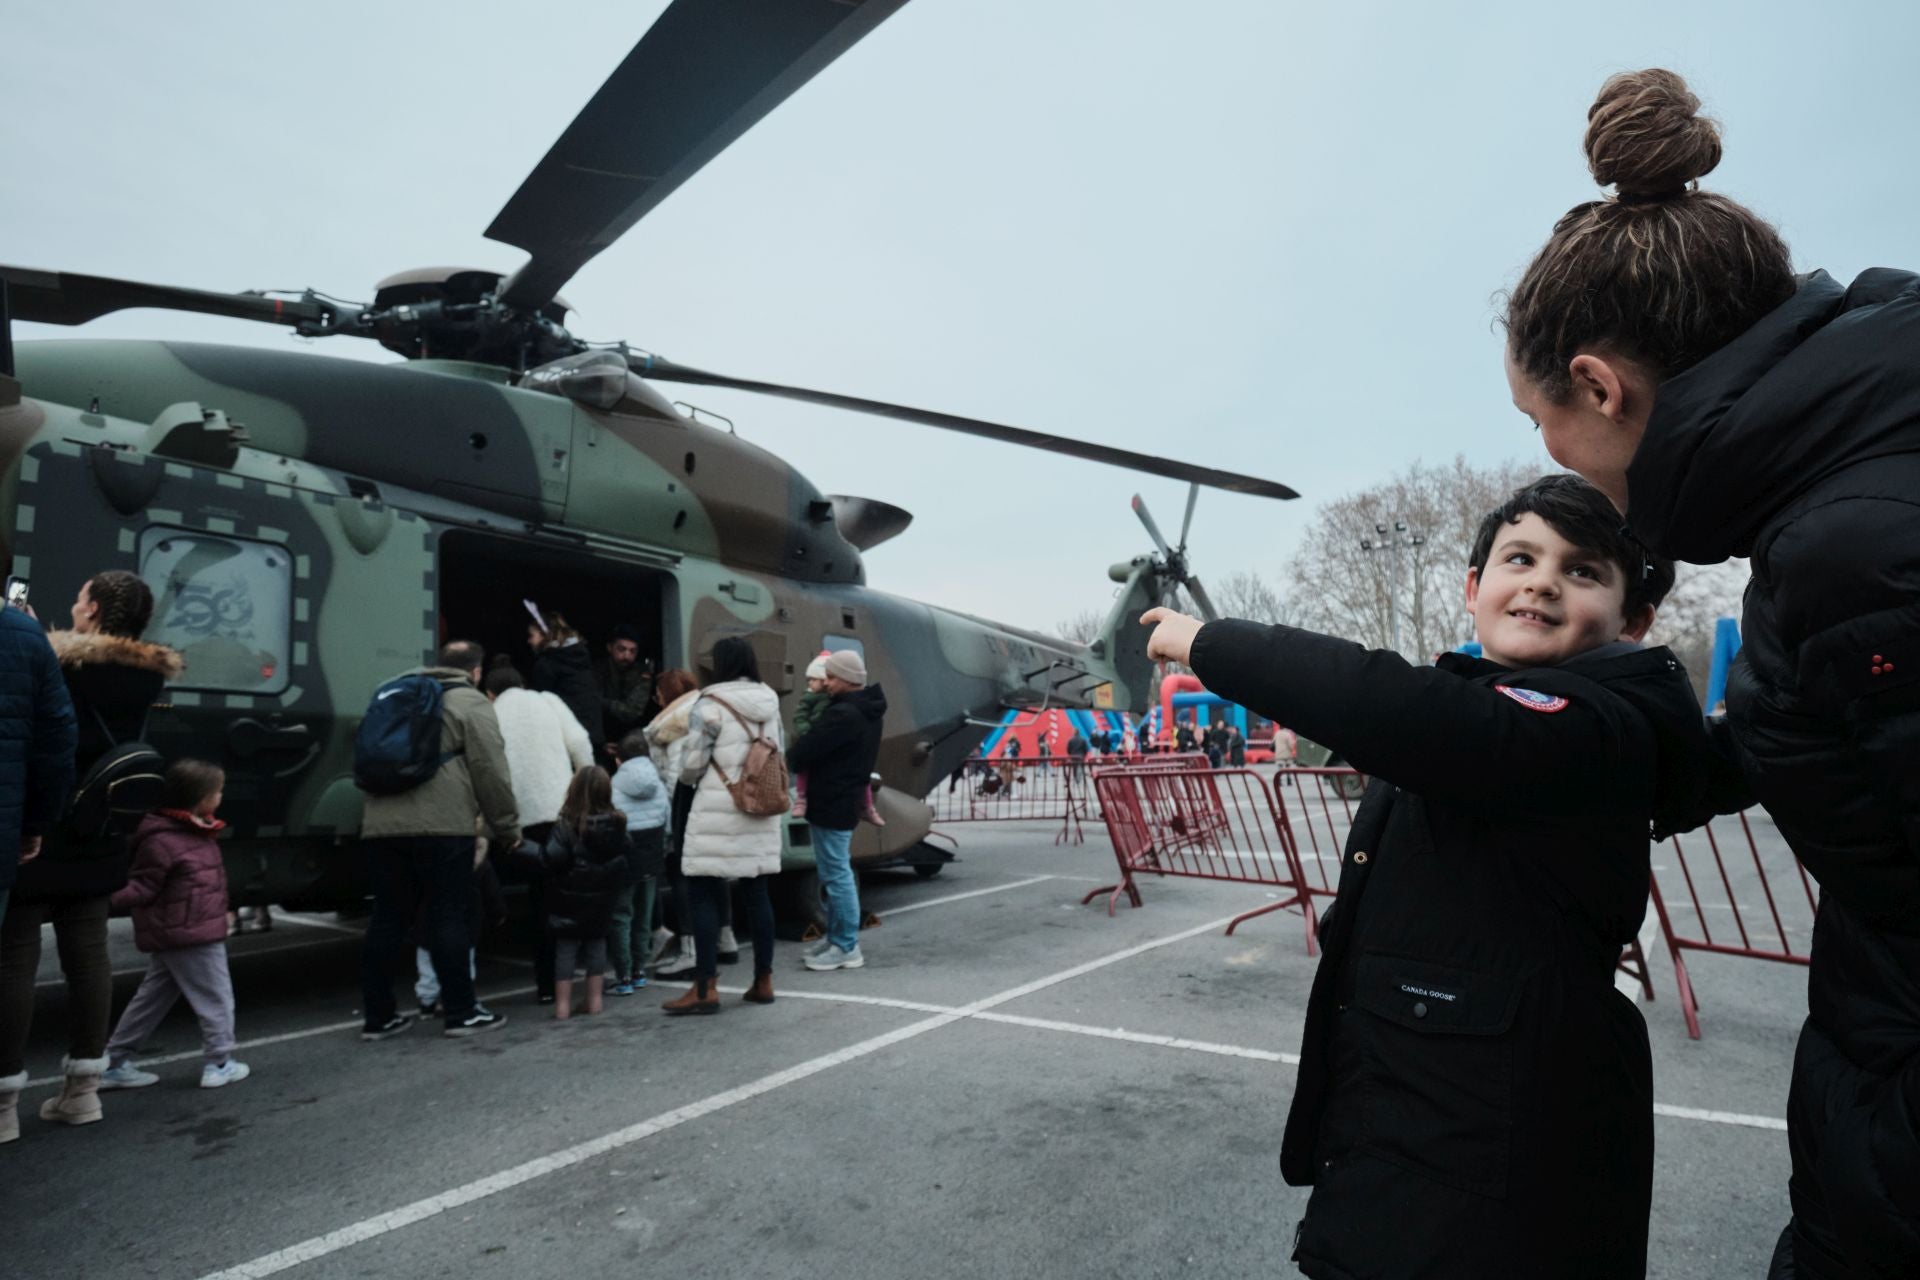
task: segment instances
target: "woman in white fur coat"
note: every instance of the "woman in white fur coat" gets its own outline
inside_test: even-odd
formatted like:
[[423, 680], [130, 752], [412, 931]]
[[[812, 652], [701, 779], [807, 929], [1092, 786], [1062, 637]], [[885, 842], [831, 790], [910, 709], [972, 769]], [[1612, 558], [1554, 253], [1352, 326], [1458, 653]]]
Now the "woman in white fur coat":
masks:
[[669, 1014], [714, 1013], [720, 1010], [716, 984], [719, 932], [727, 896], [737, 882], [750, 927], [755, 975], [745, 1001], [772, 1004], [773, 916], [767, 881], [780, 870], [784, 817], [745, 815], [735, 805], [726, 784], [740, 779], [752, 740], [764, 735], [781, 751], [785, 749], [778, 694], [761, 681], [756, 656], [743, 638], [728, 636], [714, 644], [711, 676], [690, 709], [680, 779], [695, 789], [680, 850], [696, 953], [695, 985], [685, 995], [662, 1006]]
[[[488, 672], [482, 684], [499, 722], [514, 795], [525, 839], [543, 845], [557, 820], [569, 785], [577, 769], [594, 763], [590, 737], [563, 700], [553, 693], [532, 691], [512, 665], [499, 665]], [[555, 942], [544, 926], [547, 918], [544, 880], [530, 876], [528, 884], [534, 918], [541, 926], [535, 953], [535, 980], [540, 1003], [554, 1001]]]

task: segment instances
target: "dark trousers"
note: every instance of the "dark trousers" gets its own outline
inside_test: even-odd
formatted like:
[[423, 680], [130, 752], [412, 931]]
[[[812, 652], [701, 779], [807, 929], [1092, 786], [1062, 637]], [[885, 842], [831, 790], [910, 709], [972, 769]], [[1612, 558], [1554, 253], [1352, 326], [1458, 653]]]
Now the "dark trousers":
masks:
[[104, 1055], [112, 1004], [112, 983], [107, 930], [109, 898], [104, 896], [9, 901], [0, 931], [0, 1076], [13, 1075], [24, 1069], [24, 1055], [31, 1028], [35, 986], [41, 953], [42, 925], [53, 923], [61, 969], [67, 985], [67, 1055], [75, 1059], [96, 1059]]
[[368, 1028], [380, 1026], [396, 1014], [392, 980], [401, 960], [414, 954], [408, 938], [409, 927], [419, 920], [419, 942], [429, 953], [440, 981], [446, 1025], [453, 1026], [470, 1016], [477, 1006], [468, 957], [473, 944], [471, 905], [476, 840], [473, 836], [380, 837], [363, 841], [374, 898], [363, 951], [363, 1015]]
[[712, 980], [717, 974], [717, 945], [718, 933], [729, 902], [730, 888], [737, 884], [744, 901], [750, 925], [755, 975], [770, 973], [773, 966], [774, 944], [774, 918], [765, 875], [735, 882], [713, 877], [692, 876], [685, 879], [696, 949], [696, 977]]
[[[533, 963], [537, 993], [543, 1000], [554, 996], [555, 965], [555, 941], [547, 927], [546, 884], [543, 876], [535, 875], [527, 879], [528, 902], [534, 933]], [[523, 842], [544, 846], [555, 824], [541, 823], [522, 827]]]

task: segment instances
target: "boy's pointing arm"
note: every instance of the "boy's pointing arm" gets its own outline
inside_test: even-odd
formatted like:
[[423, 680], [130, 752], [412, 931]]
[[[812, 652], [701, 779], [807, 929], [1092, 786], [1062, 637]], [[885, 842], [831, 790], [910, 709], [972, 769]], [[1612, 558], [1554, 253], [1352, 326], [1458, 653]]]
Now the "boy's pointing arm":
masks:
[[1207, 688], [1331, 748], [1362, 771], [1411, 790], [1479, 805], [1513, 805], [1556, 812], [1619, 811], [1626, 779], [1644, 775], [1654, 745], [1645, 721], [1604, 697], [1517, 696], [1432, 667], [1415, 667], [1397, 654], [1294, 628], [1225, 620], [1207, 623], [1193, 640], [1189, 664]]

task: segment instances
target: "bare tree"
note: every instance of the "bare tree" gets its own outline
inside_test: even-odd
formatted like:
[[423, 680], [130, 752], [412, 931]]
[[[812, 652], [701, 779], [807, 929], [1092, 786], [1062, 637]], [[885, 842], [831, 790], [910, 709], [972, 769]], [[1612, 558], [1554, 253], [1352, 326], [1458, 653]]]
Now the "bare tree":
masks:
[[1088, 643], [1099, 636], [1105, 621], [1105, 613], [1091, 608], [1083, 609], [1056, 623], [1051, 629], [1051, 634], [1063, 639], [1080, 643]]
[[1711, 665], [1717, 619], [1739, 616], [1741, 598], [1749, 576], [1748, 561], [1739, 559], [1706, 566], [1678, 564], [1675, 585], [1658, 610], [1647, 643], [1668, 645], [1687, 669], [1697, 695], [1704, 699]]
[[[1399, 615], [1402, 652], [1423, 662], [1471, 637], [1471, 622], [1465, 610], [1464, 580], [1473, 537], [1486, 513], [1540, 472], [1536, 464], [1510, 462], [1490, 467], [1474, 467], [1458, 456], [1449, 465], [1415, 463], [1386, 482], [1323, 504], [1291, 562], [1292, 602], [1299, 624], [1378, 648], [1389, 647], [1394, 628], [1389, 598]], [[1362, 539], [1381, 542], [1375, 526], [1387, 524], [1390, 539], [1397, 520], [1422, 537], [1421, 546], [1400, 545], [1398, 592], [1392, 591], [1393, 551], [1362, 549]]]
[[1236, 571], [1206, 589], [1222, 617], [1237, 618], [1271, 624], [1288, 622], [1291, 615], [1288, 603], [1277, 587], [1267, 581], [1256, 571]]

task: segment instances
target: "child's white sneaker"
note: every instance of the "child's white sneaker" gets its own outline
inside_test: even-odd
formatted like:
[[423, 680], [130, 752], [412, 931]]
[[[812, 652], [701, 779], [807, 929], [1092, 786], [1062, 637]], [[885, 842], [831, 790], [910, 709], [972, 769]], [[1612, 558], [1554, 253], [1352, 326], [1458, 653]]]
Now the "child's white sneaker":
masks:
[[217, 1088], [243, 1080], [251, 1073], [247, 1064], [231, 1059], [222, 1063], [205, 1065], [199, 1085], [203, 1088]]
[[123, 1062], [110, 1068], [102, 1074], [99, 1086], [101, 1090], [142, 1088], [158, 1083], [159, 1077], [155, 1074], [138, 1069], [130, 1062]]

